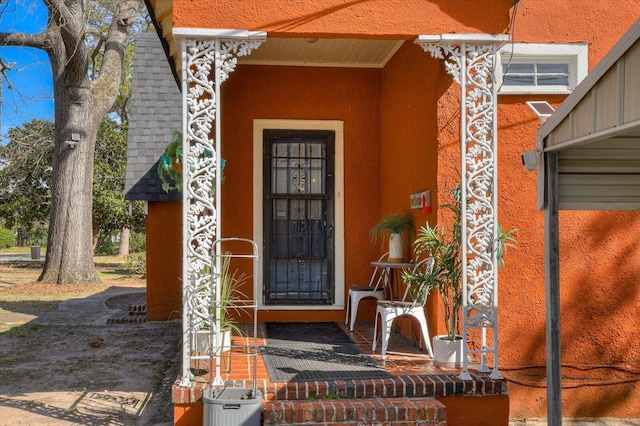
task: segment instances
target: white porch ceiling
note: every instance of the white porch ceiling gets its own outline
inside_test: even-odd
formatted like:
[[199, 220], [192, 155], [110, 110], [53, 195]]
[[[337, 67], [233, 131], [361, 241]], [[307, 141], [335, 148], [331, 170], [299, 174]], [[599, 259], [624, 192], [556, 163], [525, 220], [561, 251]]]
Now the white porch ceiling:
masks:
[[333, 39], [272, 38], [267, 37], [266, 41], [249, 55], [238, 59], [239, 64], [302, 66], [343, 67], [366, 68], [382, 68], [401, 46], [404, 41], [400, 40]]

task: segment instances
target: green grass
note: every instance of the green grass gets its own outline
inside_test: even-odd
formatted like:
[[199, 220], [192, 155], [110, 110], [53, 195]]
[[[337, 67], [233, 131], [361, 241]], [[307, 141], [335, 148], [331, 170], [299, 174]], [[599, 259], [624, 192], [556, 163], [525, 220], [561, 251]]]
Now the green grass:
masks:
[[108, 256], [94, 256], [94, 261], [96, 266], [105, 267], [111, 267], [120, 265], [124, 265], [126, 262], [126, 257]]
[[329, 393], [325, 394], [322, 398], [323, 400], [340, 399], [340, 396], [338, 392], [337, 388], [333, 388]]
[[[25, 247], [18, 247], [6, 248], [0, 249], [0, 254], [29, 254], [31, 253], [29, 245]], [[41, 250], [41, 255], [44, 256], [46, 252], [46, 247], [42, 247]]]
[[[0, 262], [0, 276], [5, 284], [18, 284], [32, 282], [36, 281], [40, 275], [44, 264], [44, 254], [40, 260], [14, 261]], [[109, 256], [95, 256], [94, 259], [99, 278], [107, 280], [124, 280], [139, 277], [135, 265], [128, 264], [125, 257]], [[0, 250], [0, 253], [17, 253], [30, 254], [29, 248], [11, 248], [13, 249]]]
[[20, 327], [11, 328], [11, 329], [7, 331], [6, 335], [10, 337], [19, 338], [24, 338], [28, 336], [31, 332], [35, 332], [40, 330], [44, 327], [42, 325], [32, 324], [27, 324]]

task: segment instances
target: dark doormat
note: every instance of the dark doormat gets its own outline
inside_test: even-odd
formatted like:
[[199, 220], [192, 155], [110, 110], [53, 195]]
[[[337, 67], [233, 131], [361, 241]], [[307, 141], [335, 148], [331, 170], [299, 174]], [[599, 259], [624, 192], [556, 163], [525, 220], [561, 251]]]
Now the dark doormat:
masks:
[[266, 323], [267, 345], [260, 348], [261, 353], [271, 382], [290, 382], [360, 379], [388, 378], [392, 376], [360, 351], [352, 341], [336, 323]]
[[288, 323], [269, 322], [265, 323], [268, 346], [281, 345], [286, 345], [298, 343], [353, 343], [350, 338], [336, 322], [294, 322]]

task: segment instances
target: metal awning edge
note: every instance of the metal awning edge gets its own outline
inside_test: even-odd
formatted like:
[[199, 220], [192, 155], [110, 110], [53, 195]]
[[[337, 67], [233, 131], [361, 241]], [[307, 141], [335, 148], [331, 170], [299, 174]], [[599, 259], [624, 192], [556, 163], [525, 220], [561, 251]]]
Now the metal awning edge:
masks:
[[543, 152], [561, 151], [567, 148], [591, 143], [612, 138], [613, 137], [620, 136], [632, 132], [640, 131], [640, 120], [635, 120], [621, 125], [605, 129], [601, 131], [579, 137], [550, 146], [543, 147]]
[[573, 110], [578, 104], [591, 90], [594, 86], [606, 73], [627, 51], [640, 37], [640, 18], [634, 24], [614, 46], [587, 76], [565, 100], [556, 111], [541, 127], [537, 132], [538, 148], [543, 149], [543, 144], [545, 139]]

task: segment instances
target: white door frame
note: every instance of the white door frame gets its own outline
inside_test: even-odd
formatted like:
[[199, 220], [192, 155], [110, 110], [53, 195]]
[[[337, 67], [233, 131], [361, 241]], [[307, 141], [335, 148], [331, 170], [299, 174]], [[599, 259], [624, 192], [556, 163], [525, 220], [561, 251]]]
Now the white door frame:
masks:
[[335, 161], [334, 204], [335, 208], [334, 229], [334, 242], [335, 246], [334, 271], [335, 299], [333, 305], [272, 305], [264, 306], [263, 299], [262, 276], [263, 272], [261, 267], [254, 277], [254, 297], [260, 309], [277, 310], [343, 310], [345, 281], [344, 276], [345, 263], [344, 230], [344, 122], [339, 120], [304, 120], [282, 119], [254, 119], [253, 124], [253, 239], [258, 243], [260, 259], [264, 262], [263, 253], [263, 184], [263, 130], [268, 129], [297, 130], [326, 130], [335, 132]]

